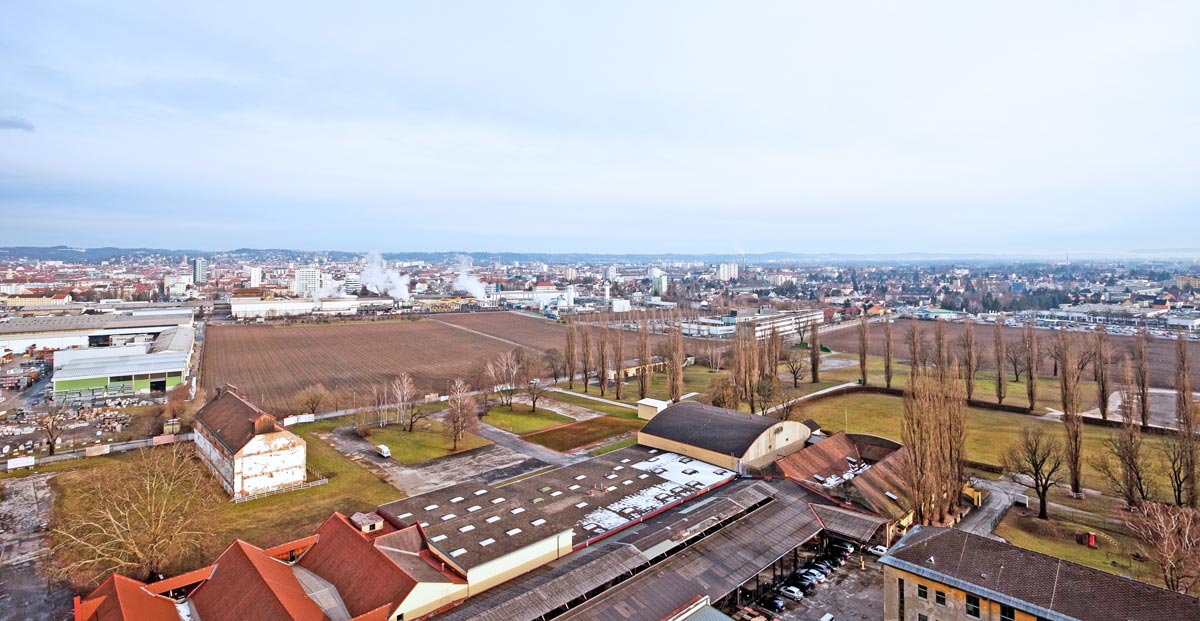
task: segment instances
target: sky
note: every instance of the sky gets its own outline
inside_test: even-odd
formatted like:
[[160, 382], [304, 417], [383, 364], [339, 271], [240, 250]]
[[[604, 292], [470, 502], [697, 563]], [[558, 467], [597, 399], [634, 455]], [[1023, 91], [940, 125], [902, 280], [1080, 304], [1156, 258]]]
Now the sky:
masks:
[[1125, 253], [1133, 249], [1195, 247], [1200, 213], [1200, 2], [544, 2], [111, 2], [8, 2], [0, 27], [0, 244], [229, 249], [240, 247], [404, 251], [626, 252], [992, 253], [996, 254]]

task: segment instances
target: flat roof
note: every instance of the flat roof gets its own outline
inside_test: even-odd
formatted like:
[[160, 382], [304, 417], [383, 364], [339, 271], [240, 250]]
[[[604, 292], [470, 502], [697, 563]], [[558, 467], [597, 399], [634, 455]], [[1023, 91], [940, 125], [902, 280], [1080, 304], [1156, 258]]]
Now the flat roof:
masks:
[[531, 544], [566, 531], [574, 531], [573, 546], [597, 539], [648, 515], [733, 479], [735, 473], [711, 464], [672, 453], [641, 447], [630, 447], [498, 487], [478, 482], [466, 482], [385, 504], [378, 511], [391, 522], [402, 525], [421, 524], [430, 545], [464, 569], [478, 566]]
[[82, 359], [70, 362], [54, 373], [53, 380], [57, 381], [153, 373], [182, 372], [188, 365], [187, 353], [170, 351], [158, 353], [126, 355], [128, 356]]
[[34, 317], [13, 317], [0, 322], [0, 334], [44, 333], [66, 331], [86, 331], [113, 328], [126, 328], [190, 325], [194, 322], [191, 314], [171, 313], [150, 314], [146, 313], [135, 316], [119, 315], [73, 315]]

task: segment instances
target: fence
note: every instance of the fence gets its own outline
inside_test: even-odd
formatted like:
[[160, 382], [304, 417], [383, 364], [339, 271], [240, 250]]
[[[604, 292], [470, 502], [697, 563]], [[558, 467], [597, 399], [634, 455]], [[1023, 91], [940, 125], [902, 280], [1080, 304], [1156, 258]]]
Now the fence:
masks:
[[[232, 502], [238, 504], [277, 494], [304, 489], [321, 485], [328, 483], [328, 478], [321, 476], [321, 477], [310, 481], [250, 495], [231, 498]], [[306, 471], [312, 476], [320, 476], [313, 470], [306, 465]]]

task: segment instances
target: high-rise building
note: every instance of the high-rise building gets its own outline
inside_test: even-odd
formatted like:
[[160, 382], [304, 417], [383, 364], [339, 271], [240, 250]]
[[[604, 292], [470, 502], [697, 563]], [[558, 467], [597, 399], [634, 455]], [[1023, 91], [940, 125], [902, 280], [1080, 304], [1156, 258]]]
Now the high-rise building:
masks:
[[738, 278], [739, 274], [739, 267], [737, 263], [722, 263], [718, 265], [717, 276], [719, 281], [730, 281]]
[[296, 269], [292, 288], [294, 293], [298, 296], [303, 297], [308, 297], [314, 295], [320, 290], [321, 284], [321, 273], [319, 269], [308, 267]]
[[251, 267], [248, 269], [249, 275], [249, 287], [254, 288], [260, 287], [262, 283], [262, 267]]
[[192, 263], [192, 270], [193, 282], [198, 285], [206, 283], [208, 278], [207, 260], [197, 256]]

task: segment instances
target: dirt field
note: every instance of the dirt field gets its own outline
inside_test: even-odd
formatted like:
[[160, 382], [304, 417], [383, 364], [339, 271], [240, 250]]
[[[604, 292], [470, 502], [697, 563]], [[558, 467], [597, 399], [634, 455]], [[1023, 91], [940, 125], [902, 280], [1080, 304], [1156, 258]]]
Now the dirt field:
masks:
[[[1151, 338], [1148, 345], [1148, 351], [1151, 367], [1151, 382], [1154, 387], [1173, 388], [1175, 381], [1175, 341]], [[837, 351], [858, 352], [858, 341], [857, 328], [847, 328], [822, 337], [823, 344]], [[975, 324], [975, 339], [979, 348], [982, 368], [994, 369], [992, 348], [993, 328], [992, 324]], [[1133, 337], [1109, 335], [1115, 363], [1111, 377], [1119, 378], [1121, 361], [1132, 351]], [[906, 361], [909, 356], [904, 338], [911, 320], [900, 319], [893, 324], [893, 346], [896, 359]], [[872, 323], [870, 335], [870, 354], [883, 356], [884, 330], [882, 324]], [[1043, 354], [1043, 367], [1041, 375], [1049, 377], [1052, 366], [1047, 355], [1049, 348], [1045, 343], [1056, 333], [1040, 328], [1037, 333], [1043, 344], [1040, 349]], [[964, 324], [946, 323], [947, 339], [955, 353], [959, 351], [957, 343], [963, 332]], [[1191, 342], [1193, 386], [1200, 382], [1200, 343]], [[927, 346], [931, 348], [935, 326], [933, 322], [917, 321], [925, 336]], [[1007, 328], [1003, 329], [1009, 343], [1018, 343], [1022, 330], [1015, 328]], [[1081, 337], [1090, 337], [1090, 334], [1076, 333]]]
[[[562, 328], [549, 322], [507, 314], [479, 315], [480, 325], [467, 330], [448, 324], [440, 318], [410, 322], [356, 323], [279, 327], [265, 326], [211, 326], [207, 332], [201, 378], [202, 390], [209, 391], [224, 383], [236, 385], [244, 394], [276, 413], [294, 412], [298, 409], [292, 402], [295, 395], [310, 384], [320, 383], [336, 395], [330, 410], [366, 404], [374, 387], [389, 382], [400, 369], [411, 373], [421, 393], [444, 392], [448, 382], [459, 376], [465, 377], [472, 366], [483, 360], [513, 348], [517, 343], [538, 347], [561, 339]], [[483, 333], [479, 327], [489, 328], [499, 339]], [[487, 320], [493, 320], [496, 326], [487, 326]]]

